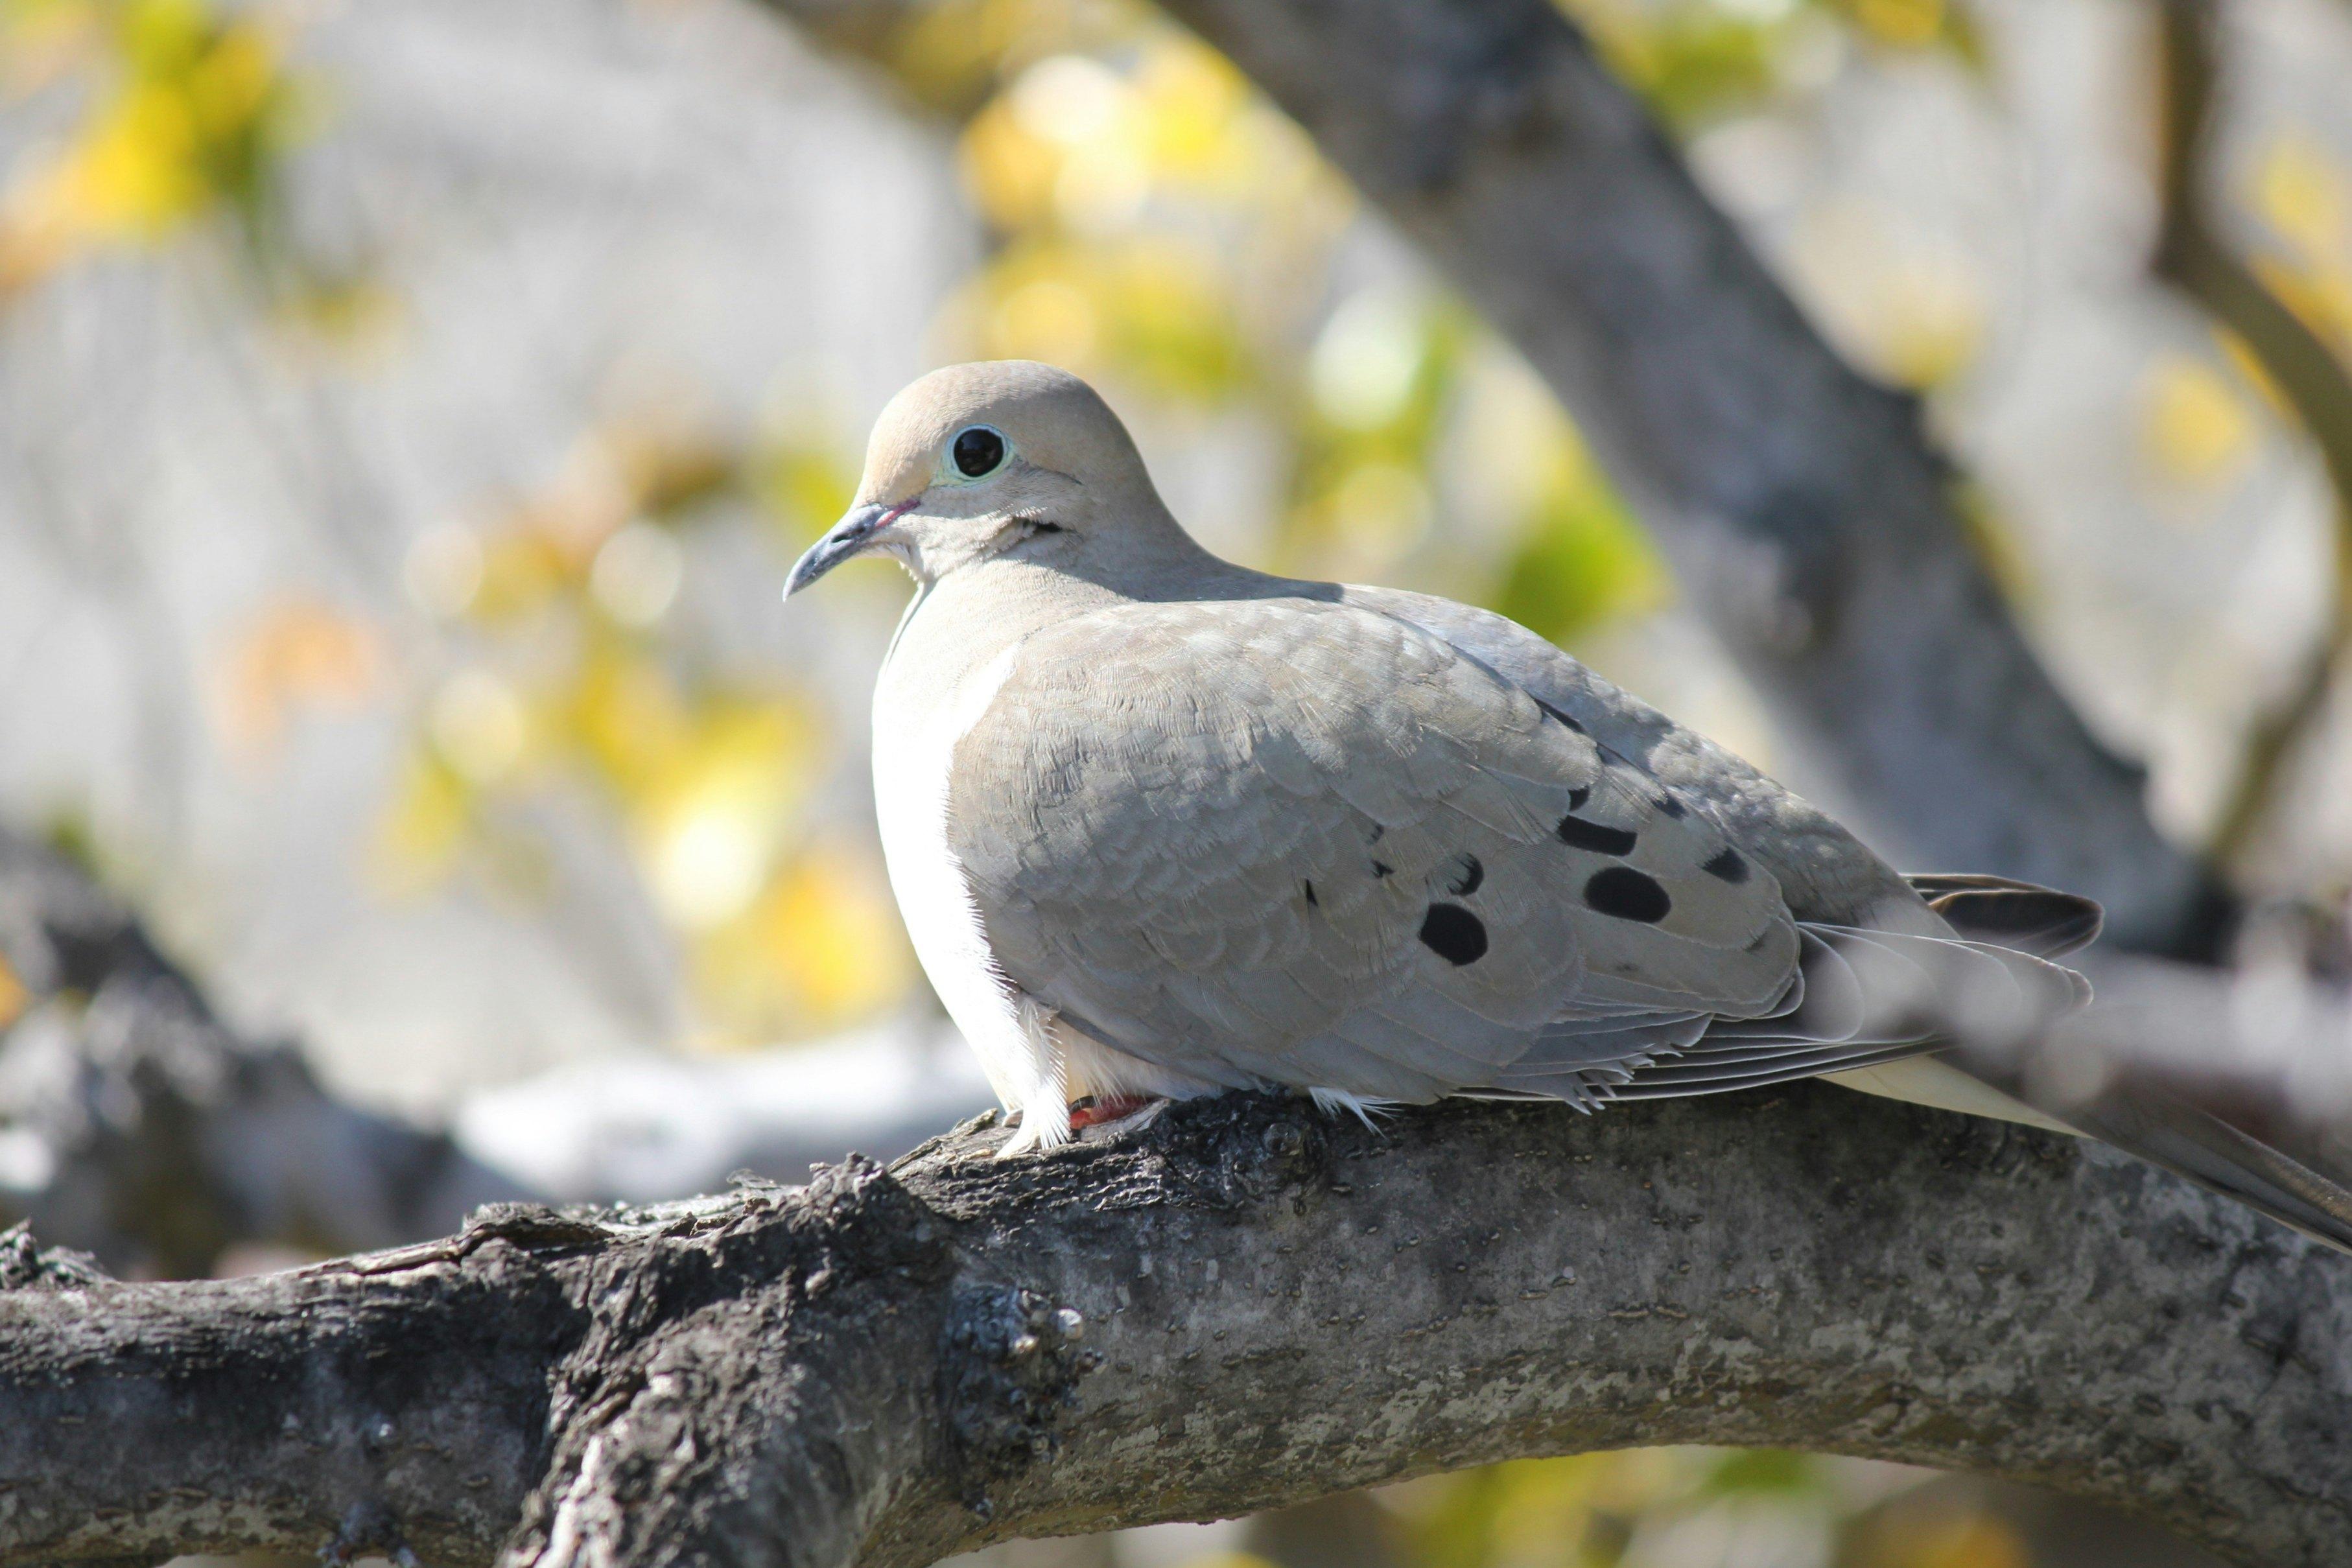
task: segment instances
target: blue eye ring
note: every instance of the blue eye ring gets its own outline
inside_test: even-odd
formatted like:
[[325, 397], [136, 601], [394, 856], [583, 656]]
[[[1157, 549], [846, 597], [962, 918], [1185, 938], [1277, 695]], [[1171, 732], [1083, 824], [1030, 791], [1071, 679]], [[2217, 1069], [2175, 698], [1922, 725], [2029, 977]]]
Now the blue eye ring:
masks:
[[959, 431], [949, 444], [949, 461], [958, 475], [970, 481], [984, 478], [1001, 468], [1011, 455], [1011, 444], [999, 430], [988, 424], [974, 424]]

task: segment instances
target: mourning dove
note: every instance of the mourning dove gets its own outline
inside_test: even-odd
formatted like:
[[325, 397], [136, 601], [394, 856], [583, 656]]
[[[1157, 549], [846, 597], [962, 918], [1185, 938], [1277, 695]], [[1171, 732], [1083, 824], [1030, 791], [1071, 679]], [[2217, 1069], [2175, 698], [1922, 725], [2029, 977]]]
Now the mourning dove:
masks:
[[1818, 1075], [1868, 1092], [2049, 1126], [2063, 1125], [1929, 1055], [1963, 1037], [2016, 1038], [2088, 1000], [2088, 985], [2052, 959], [2095, 935], [2100, 915], [2089, 901], [1992, 877], [1904, 878], [1837, 822], [1734, 756], [1601, 680], [1542, 638], [1494, 613], [1416, 592], [1283, 579], [1227, 563], [1194, 542], [1164, 507], [1121, 422], [1083, 381], [1041, 363], [959, 365], [921, 378], [888, 404], [873, 432], [856, 505], [792, 570], [787, 598], [856, 555], [889, 555], [917, 581], [875, 690], [874, 758], [878, 821], [892, 885], [921, 965], [1019, 1126], [1004, 1155], [1065, 1142], [1079, 1122], [1228, 1088], [1286, 1086], [1352, 1111], [1454, 1095], [1557, 1099], [1590, 1110], [1615, 1101], [1717, 1092]]

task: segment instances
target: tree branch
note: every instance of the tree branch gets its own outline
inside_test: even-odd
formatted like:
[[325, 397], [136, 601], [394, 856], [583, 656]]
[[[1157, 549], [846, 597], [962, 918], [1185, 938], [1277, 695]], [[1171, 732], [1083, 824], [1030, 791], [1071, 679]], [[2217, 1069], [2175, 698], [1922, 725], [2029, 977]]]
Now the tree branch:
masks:
[[46, 1239], [97, 1253], [113, 1271], [180, 1278], [210, 1274], [228, 1246], [262, 1243], [330, 1255], [441, 1236], [481, 1204], [530, 1198], [601, 1202], [679, 1197], [721, 1186], [736, 1169], [795, 1176], [854, 1145], [895, 1155], [990, 1101], [985, 1082], [950, 1025], [909, 1017], [822, 1045], [692, 1062], [652, 1055], [578, 1063], [468, 1096], [446, 1132], [363, 1110], [330, 1094], [292, 1042], [250, 1040], [221, 1022], [194, 982], [158, 951], [132, 911], [64, 859], [0, 828], [0, 1224], [28, 1218]]
[[[1872, 816], [1906, 862], [2019, 875], [2099, 897], [2125, 944], [2189, 957], [2214, 956], [2228, 903], [2195, 861], [2164, 841], [2145, 814], [2142, 769], [2112, 755], [2087, 730], [2021, 638], [1958, 518], [1948, 465], [1926, 438], [1916, 400], [1868, 382], [1839, 361], [1697, 184], [1640, 101], [1598, 61], [1583, 34], [1547, 0], [1162, 0], [1257, 82], [1524, 353], [1560, 396], [1677, 567], [1683, 584], [1792, 736]], [[909, 0], [769, 0], [823, 41], [888, 60]]]
[[0, 1220], [29, 1217], [47, 1238], [99, 1253], [112, 1269], [176, 1276], [204, 1275], [232, 1242], [264, 1240], [334, 1252], [384, 1246], [443, 1232], [478, 1204], [524, 1196], [519, 1185], [467, 1156], [447, 1136], [347, 1105], [329, 1095], [290, 1043], [245, 1040], [218, 1021], [194, 984], [152, 946], [131, 911], [62, 858], [0, 829], [0, 962], [23, 994], [0, 1020]]
[[2210, 835], [2209, 856], [2224, 866], [2244, 851], [2273, 805], [2283, 773], [2302, 737], [2324, 711], [2334, 672], [2352, 646], [2352, 373], [2313, 328], [2233, 252], [2216, 229], [2209, 206], [2208, 167], [2220, 74], [2217, 0], [2163, 0], [2158, 11], [2162, 127], [2159, 179], [2163, 219], [2152, 260], [2154, 271], [2241, 340], [2293, 412], [2317, 450], [2336, 503], [2327, 628], [2284, 700], [2258, 717], [2249, 735], [2244, 759]]
[[809, 1186], [587, 1218], [496, 1210], [448, 1242], [273, 1277], [172, 1287], [65, 1282], [0, 1295], [0, 1563], [243, 1548], [363, 1548], [507, 1563], [917, 1565], [992, 1539], [1231, 1514], [1407, 1475], [1516, 1456], [1673, 1441], [1787, 1444], [1995, 1472], [2116, 1504], [2246, 1564], [2352, 1557], [2350, 1264], [2158, 1172], [2067, 1140], [1808, 1087], [1780, 1094], [1631, 1107], [1587, 1119], [1559, 1107], [1449, 1106], [1402, 1114], [1377, 1134], [1271, 1096], [1179, 1104], [1144, 1133], [1007, 1163], [985, 1157], [1003, 1134], [974, 1126], [927, 1146], [889, 1173], [856, 1160]]

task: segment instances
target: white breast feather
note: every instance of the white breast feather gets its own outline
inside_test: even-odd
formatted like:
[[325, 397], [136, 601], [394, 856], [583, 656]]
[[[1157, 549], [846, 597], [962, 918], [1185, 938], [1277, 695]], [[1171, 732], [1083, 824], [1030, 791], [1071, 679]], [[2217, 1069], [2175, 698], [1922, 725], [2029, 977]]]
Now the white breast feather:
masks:
[[873, 752], [878, 824], [890, 881], [917, 956], [940, 1000], [974, 1051], [1001, 1102], [1022, 1113], [1022, 1126], [1005, 1153], [1067, 1140], [1069, 1117], [1062, 1062], [1048, 1036], [1051, 1014], [1007, 981], [992, 956], [977, 902], [948, 841], [950, 768], [955, 746], [986, 711], [1012, 668], [1017, 644], [971, 673], [919, 724], [906, 725], [877, 710]]

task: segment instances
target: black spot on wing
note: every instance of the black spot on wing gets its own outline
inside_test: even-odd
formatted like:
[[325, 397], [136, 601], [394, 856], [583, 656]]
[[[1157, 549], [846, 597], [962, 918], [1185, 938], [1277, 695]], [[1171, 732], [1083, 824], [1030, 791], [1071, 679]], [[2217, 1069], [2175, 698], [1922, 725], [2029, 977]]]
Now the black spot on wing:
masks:
[[1538, 699], [1538, 706], [1549, 716], [1573, 732], [1580, 734], [1585, 733], [1585, 727], [1572, 716], [1559, 708]]
[[1370, 873], [1376, 879], [1384, 879], [1393, 873], [1394, 867], [1374, 859], [1370, 863]]
[[1319, 903], [1312, 880], [1303, 880], [1302, 884], [1303, 893], [1307, 903], [1311, 906], [1319, 907]]
[[1437, 902], [1429, 907], [1418, 936], [1422, 943], [1454, 967], [1467, 966], [1478, 960], [1488, 950], [1488, 937], [1484, 925], [1475, 915], [1459, 905]]
[[1686, 809], [1677, 797], [1670, 792], [1662, 792], [1653, 803], [1660, 814], [1670, 819], [1682, 819], [1685, 814]]
[[1747, 860], [1734, 848], [1727, 846], [1702, 864], [1701, 870], [1730, 884], [1743, 883], [1750, 874]]
[[1474, 894], [1483, 883], [1485, 873], [1483, 864], [1475, 855], [1465, 852], [1456, 858], [1454, 877], [1450, 883], [1450, 889], [1456, 896], [1466, 897]]
[[1612, 856], [1630, 854], [1637, 843], [1637, 833], [1591, 821], [1571, 815], [1563, 816], [1554, 830], [1561, 841], [1570, 847]]
[[1577, 787], [1570, 789], [1569, 799], [1570, 810], [1580, 810], [1589, 801], [1591, 792], [1591, 787]]
[[1664, 918], [1673, 907], [1667, 892], [1656, 880], [1643, 872], [1625, 866], [1610, 866], [1595, 873], [1584, 885], [1583, 897], [1588, 905], [1597, 912], [1612, 917], [1653, 925]]

